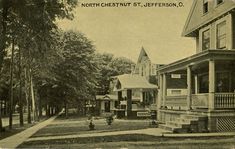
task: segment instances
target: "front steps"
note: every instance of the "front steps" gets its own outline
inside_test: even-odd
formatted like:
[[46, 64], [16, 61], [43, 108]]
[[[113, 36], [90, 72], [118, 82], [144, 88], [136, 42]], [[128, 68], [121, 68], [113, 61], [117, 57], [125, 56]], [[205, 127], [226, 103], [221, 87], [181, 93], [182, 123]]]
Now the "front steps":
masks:
[[207, 117], [205, 116], [192, 115], [188, 114], [187, 114], [180, 115], [180, 118], [178, 118], [174, 121], [170, 121], [165, 123], [167, 124], [159, 124], [159, 128], [166, 129], [164, 130], [172, 131], [174, 133], [191, 133], [202, 132], [206, 132], [207, 130]]

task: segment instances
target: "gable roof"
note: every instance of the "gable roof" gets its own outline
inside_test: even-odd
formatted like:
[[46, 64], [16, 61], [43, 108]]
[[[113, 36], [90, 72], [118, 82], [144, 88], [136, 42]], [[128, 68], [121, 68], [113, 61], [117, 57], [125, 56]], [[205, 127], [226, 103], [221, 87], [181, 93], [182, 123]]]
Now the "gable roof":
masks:
[[[108, 94], [104, 95], [96, 95], [96, 100], [99, 101], [118, 101], [118, 96], [116, 95], [111, 94]], [[140, 97], [132, 96], [132, 101], [140, 101], [141, 100]]]
[[216, 6], [215, 1], [208, 1], [209, 6], [209, 10], [207, 14], [203, 15], [203, 1], [201, 0], [194, 0], [184, 27], [182, 34], [182, 36], [187, 36], [192, 37], [196, 36], [193, 33], [203, 26], [214, 20], [232, 10], [235, 8], [235, 2], [231, 0], [226, 0], [221, 4], [218, 6]]
[[167, 64], [172, 61], [166, 58], [166, 57], [161, 55], [159, 51], [160, 50], [147, 48], [142, 47], [138, 58], [137, 63], [140, 63], [142, 58], [143, 58], [144, 54], [145, 55], [148, 57], [152, 64]]
[[120, 83], [120, 88], [115, 87], [118, 85], [115, 85], [114, 90], [115, 91], [129, 89], [157, 89], [157, 86], [149, 83], [146, 78], [138, 75], [126, 74], [117, 76], [116, 77], [118, 81], [115, 83]]
[[118, 99], [117, 95], [109, 94], [105, 94], [107, 95], [96, 95], [96, 100], [106, 100], [111, 101], [111, 100], [115, 101], [119, 100]]

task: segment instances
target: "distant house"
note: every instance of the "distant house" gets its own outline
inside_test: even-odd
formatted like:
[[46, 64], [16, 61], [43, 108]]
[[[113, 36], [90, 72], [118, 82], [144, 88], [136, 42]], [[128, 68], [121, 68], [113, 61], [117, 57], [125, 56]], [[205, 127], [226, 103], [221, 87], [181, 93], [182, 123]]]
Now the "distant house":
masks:
[[[113, 81], [115, 85], [113, 87], [114, 89], [117, 93], [120, 105], [120, 106], [118, 110], [120, 111], [122, 110], [126, 112], [126, 116], [128, 115], [126, 111], [130, 107], [133, 115], [131, 116], [140, 117], [144, 115], [149, 116], [149, 112], [152, 111], [156, 111], [157, 109], [156, 103], [158, 90], [157, 91], [158, 85], [158, 79], [156, 69], [163, 65], [163, 64], [167, 63], [166, 59], [164, 58], [160, 55], [156, 55], [157, 51], [152, 49], [145, 49], [143, 46], [140, 51], [138, 59], [136, 64], [132, 68], [132, 73], [118, 76], [114, 77], [115, 78]], [[128, 102], [126, 102], [130, 99], [132, 100], [130, 101], [131, 105], [128, 106]], [[127, 96], [129, 91], [132, 96], [131, 97]], [[175, 89], [179, 90], [179, 86], [175, 86]], [[173, 83], [172, 88], [168, 90], [174, 89], [174, 85]], [[180, 92], [181, 94], [181, 89]]]
[[[154, 49], [146, 48], [142, 47], [136, 64], [133, 70], [133, 74], [136, 74], [144, 77], [151, 83], [157, 85], [159, 84], [158, 75], [159, 75], [156, 70], [162, 66], [169, 63], [168, 59], [163, 56], [160, 55], [156, 49]], [[186, 83], [186, 75], [172, 74], [168, 76], [167, 75], [169, 82], [168, 81], [167, 95], [171, 96], [172, 95], [185, 95], [187, 94]]]
[[151, 105], [156, 102], [156, 98], [157, 86], [148, 82], [146, 78], [138, 75], [128, 74], [118, 76], [114, 77], [114, 81], [115, 87], [114, 85], [114, 90], [117, 94], [119, 103], [119, 105], [116, 110], [116, 113], [120, 118], [125, 116], [125, 117], [129, 118], [148, 117], [150, 116], [149, 113], [151, 109]]
[[[132, 74], [134, 74], [145, 77], [150, 83], [157, 84], [157, 77], [156, 69], [161, 66], [165, 63], [164, 60], [159, 60], [160, 56], [156, 56], [156, 52], [158, 51], [152, 51], [149, 49], [145, 49], [147, 48], [142, 47], [140, 52], [139, 55], [136, 65], [133, 67]], [[154, 56], [155, 54], [155, 58]]]
[[[183, 31], [183, 36], [188, 37], [195, 38], [197, 47], [196, 50], [196, 54], [181, 60], [163, 66], [158, 69], [160, 83], [159, 86], [160, 88], [158, 104], [158, 120], [165, 123], [159, 127], [178, 132], [201, 132], [208, 131], [212, 132], [227, 131], [235, 131], [235, 2], [227, 0], [195, 0], [193, 4]], [[167, 96], [168, 83], [170, 83], [169, 79], [174, 73], [177, 77], [186, 76], [186, 95]]]
[[113, 94], [107, 94], [105, 95], [97, 95], [96, 98], [96, 112], [101, 115], [104, 115], [108, 113], [113, 113], [117, 107], [118, 106], [118, 102], [117, 95]]

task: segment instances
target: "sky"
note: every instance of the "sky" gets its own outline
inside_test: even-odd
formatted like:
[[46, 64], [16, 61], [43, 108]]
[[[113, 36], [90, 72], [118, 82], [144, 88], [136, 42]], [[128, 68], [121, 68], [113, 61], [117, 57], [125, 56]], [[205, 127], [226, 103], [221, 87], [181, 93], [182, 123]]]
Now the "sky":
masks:
[[[130, 59], [136, 62], [138, 58], [141, 48], [143, 47], [153, 52], [150, 53], [164, 57], [167, 62], [171, 62], [191, 55], [195, 53], [195, 39], [181, 36], [182, 31], [191, 7], [193, 0], [79, 0], [80, 3], [74, 11], [74, 18], [72, 21], [64, 20], [58, 22], [59, 26], [64, 30], [72, 30], [79, 31], [85, 34], [87, 38], [93, 41], [97, 51], [111, 53], [118, 57], [122, 56]], [[175, 3], [182, 2], [185, 6], [176, 8], [172, 7], [134, 7], [133, 2], [141, 2], [141, 5], [145, 5], [145, 3], [160, 3], [177, 2]], [[111, 2], [122, 3], [131, 3], [130, 7], [82, 7], [81, 4], [96, 3], [113, 3]]]

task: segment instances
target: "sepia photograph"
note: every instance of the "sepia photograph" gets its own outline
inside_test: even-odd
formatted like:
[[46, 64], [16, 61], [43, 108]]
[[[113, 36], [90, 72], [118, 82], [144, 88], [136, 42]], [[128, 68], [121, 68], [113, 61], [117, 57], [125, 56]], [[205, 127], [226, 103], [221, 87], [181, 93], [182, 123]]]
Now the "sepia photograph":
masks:
[[235, 0], [0, 0], [0, 149], [10, 149], [14, 148], [25, 149], [111, 149], [235, 149]]

